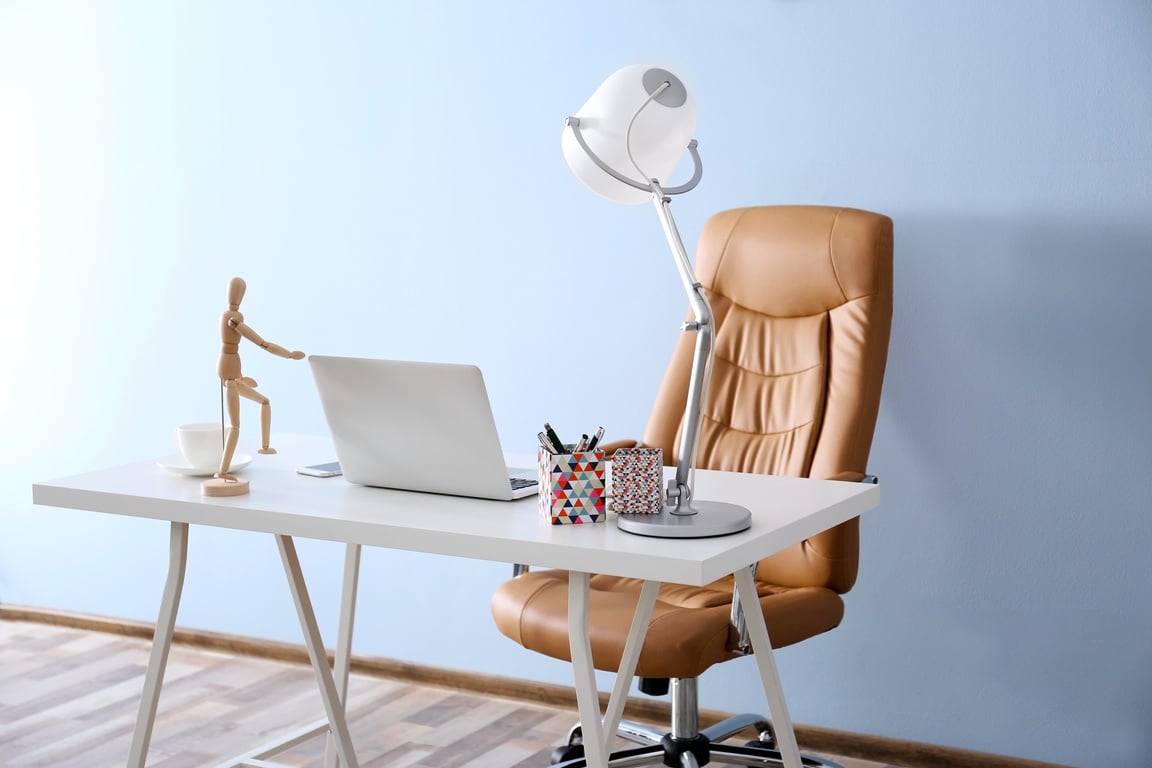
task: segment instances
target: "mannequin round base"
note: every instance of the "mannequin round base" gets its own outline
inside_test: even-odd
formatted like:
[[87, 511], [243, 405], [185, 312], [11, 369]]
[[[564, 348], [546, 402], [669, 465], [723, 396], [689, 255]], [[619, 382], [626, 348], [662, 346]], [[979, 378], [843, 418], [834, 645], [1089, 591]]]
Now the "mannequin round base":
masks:
[[227, 479], [214, 477], [204, 481], [201, 486], [201, 492], [203, 496], [218, 497], [236, 496], [246, 494], [250, 491], [249, 481], [243, 478]]
[[672, 514], [673, 506], [666, 506], [662, 512], [655, 514], [617, 514], [617, 527], [621, 530], [638, 535], [665, 538], [700, 538], [724, 536], [742, 532], [751, 526], [751, 514], [748, 509], [737, 505], [723, 502], [693, 500], [688, 507], [695, 514]]

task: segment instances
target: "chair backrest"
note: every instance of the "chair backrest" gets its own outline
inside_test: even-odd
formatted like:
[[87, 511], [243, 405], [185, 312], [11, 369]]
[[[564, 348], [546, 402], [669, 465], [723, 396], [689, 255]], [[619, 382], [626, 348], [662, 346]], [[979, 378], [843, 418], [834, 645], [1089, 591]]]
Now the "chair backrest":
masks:
[[[730, 210], [716, 214], [706, 223], [697, 248], [695, 271], [711, 302], [716, 326], [714, 364], [704, 407], [696, 465], [700, 468], [857, 481], [864, 476], [878, 411], [891, 324], [893, 255], [892, 221], [886, 216], [855, 209], [817, 206], [766, 206]], [[859, 521], [852, 520], [760, 562], [757, 576], [760, 581], [789, 586], [824, 586], [842, 593], [853, 587], [858, 565]], [[695, 338], [687, 332], [679, 338], [644, 435], [644, 444], [663, 448], [667, 464], [675, 464]]]

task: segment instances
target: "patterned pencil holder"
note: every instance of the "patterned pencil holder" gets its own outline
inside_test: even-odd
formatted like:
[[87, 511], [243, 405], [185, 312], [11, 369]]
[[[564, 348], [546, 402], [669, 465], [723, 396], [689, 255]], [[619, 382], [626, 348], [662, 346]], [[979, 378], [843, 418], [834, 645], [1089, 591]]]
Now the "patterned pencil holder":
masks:
[[562, 454], [553, 454], [541, 448], [538, 452], [539, 487], [538, 507], [542, 515], [555, 525], [579, 524], [600, 522], [605, 519], [605, 467], [604, 452], [599, 450]]
[[612, 493], [611, 510], [619, 514], [656, 514], [663, 509], [664, 503], [662, 486], [663, 474], [663, 457], [661, 448], [637, 447], [616, 450], [611, 463]]

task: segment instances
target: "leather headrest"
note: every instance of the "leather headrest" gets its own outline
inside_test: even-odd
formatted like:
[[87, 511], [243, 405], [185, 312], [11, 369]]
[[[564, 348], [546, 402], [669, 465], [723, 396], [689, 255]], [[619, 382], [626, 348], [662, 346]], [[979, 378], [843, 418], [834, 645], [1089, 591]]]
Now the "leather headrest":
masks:
[[[810, 206], [773, 206], [726, 210], [710, 219], [702, 232], [697, 251], [696, 275], [704, 286], [752, 310], [776, 317], [800, 317], [826, 312], [849, 301], [877, 293], [879, 276], [874, 266], [882, 260], [869, 260], [873, 267], [868, 274], [856, 265], [870, 262], [837, 258], [850, 244], [857, 250], [861, 242], [891, 249], [892, 220], [849, 208]], [[827, 231], [827, 238], [813, 238], [813, 231]]]

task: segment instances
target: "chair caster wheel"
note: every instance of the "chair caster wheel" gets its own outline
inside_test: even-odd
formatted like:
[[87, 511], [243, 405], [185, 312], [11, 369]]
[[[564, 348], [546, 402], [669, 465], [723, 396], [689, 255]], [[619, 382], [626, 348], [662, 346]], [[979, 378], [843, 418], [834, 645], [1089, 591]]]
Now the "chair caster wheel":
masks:
[[776, 750], [777, 746], [775, 738], [774, 728], [770, 722], [763, 721], [756, 724], [757, 735], [757, 739], [745, 743], [746, 747], [757, 749]]
[[569, 761], [584, 758], [584, 747], [580, 744], [558, 747], [551, 753], [550, 760], [550, 765], [557, 765]]
[[550, 765], [557, 765], [568, 761], [582, 759], [585, 757], [582, 735], [582, 726], [578, 723], [569, 730], [566, 744], [553, 750], [550, 757]]
[[770, 740], [753, 740], [751, 741], [745, 742], [744, 746], [750, 748], [768, 750], [776, 750], [776, 746], [774, 742]]

